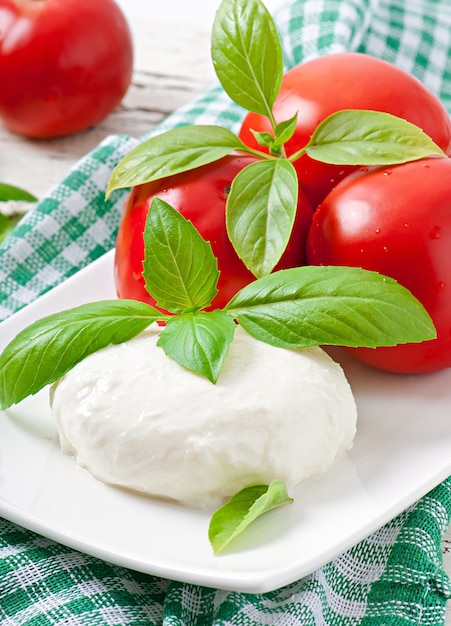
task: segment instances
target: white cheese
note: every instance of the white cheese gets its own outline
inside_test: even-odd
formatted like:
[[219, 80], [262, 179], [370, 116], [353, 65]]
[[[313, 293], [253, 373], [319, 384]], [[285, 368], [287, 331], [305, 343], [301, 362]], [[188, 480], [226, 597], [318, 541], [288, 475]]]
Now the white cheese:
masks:
[[160, 330], [152, 326], [148, 331], [126, 343], [106, 348], [86, 358], [54, 385], [51, 392], [51, 404], [63, 451], [75, 457], [78, 464], [99, 480], [154, 496], [173, 499], [189, 505], [204, 508], [214, 508], [242, 488], [251, 484], [268, 483], [277, 478], [285, 481], [289, 490], [304, 480], [321, 474], [352, 444], [355, 433], [357, 413], [352, 392], [341, 368], [320, 347], [298, 350], [276, 348], [254, 339], [238, 327], [217, 384], [186, 370], [171, 359], [156, 344]]

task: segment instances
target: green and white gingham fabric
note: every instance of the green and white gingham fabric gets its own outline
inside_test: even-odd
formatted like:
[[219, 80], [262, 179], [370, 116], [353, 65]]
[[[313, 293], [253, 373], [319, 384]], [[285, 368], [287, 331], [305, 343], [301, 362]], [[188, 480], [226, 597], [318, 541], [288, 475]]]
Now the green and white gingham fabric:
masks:
[[[117, 567], [77, 552], [17, 526], [6, 520], [0, 520], [0, 623], [4, 626], [102, 626], [106, 625], [179, 626], [438, 626], [444, 623], [445, 604], [451, 593], [451, 584], [442, 567], [441, 540], [451, 518], [451, 477], [406, 511], [340, 557], [304, 579], [271, 593], [254, 595], [217, 590], [165, 580]], [[125, 192], [116, 192], [108, 203], [104, 201], [104, 192], [112, 167], [138, 140], [114, 135], [85, 157], [20, 223], [11, 237], [0, 248], [0, 319], [5, 318], [113, 247]], [[430, 88], [438, 94], [451, 112], [451, 1], [445, 0], [292, 0], [275, 15], [283, 41], [287, 67], [324, 53], [357, 50], [387, 59], [420, 78]], [[154, 133], [185, 123], [218, 123], [236, 130], [244, 112], [230, 103], [219, 87], [215, 86], [168, 118]]]

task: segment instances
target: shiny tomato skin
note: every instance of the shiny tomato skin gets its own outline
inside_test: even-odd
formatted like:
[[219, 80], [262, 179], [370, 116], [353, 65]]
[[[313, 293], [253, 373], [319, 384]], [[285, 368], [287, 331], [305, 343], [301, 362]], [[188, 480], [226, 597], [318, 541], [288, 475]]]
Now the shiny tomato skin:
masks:
[[[345, 52], [327, 55], [301, 64], [286, 72], [283, 79], [280, 93], [274, 106], [274, 115], [277, 122], [289, 119], [297, 112], [298, 116], [295, 134], [286, 145], [287, 154], [291, 155], [306, 145], [318, 124], [331, 114], [344, 109], [376, 110], [398, 116], [419, 126], [448, 154], [451, 148], [451, 124], [449, 115], [440, 100], [417, 79], [390, 63], [362, 53]], [[356, 168], [352, 166], [339, 166], [320, 163], [305, 155], [294, 163], [301, 184], [314, 209], [335, 185]], [[267, 117], [250, 112], [243, 121], [239, 135], [244, 143], [254, 148], [259, 148], [251, 130], [271, 132]]]
[[133, 47], [131, 33], [125, 17], [114, 0], [0, 0], [0, 119], [13, 132], [33, 138], [49, 138], [76, 133], [98, 123], [118, 106], [130, 84], [133, 64]]
[[379, 369], [400, 373], [423, 373], [451, 367], [451, 158], [431, 158], [383, 169], [379, 168], [353, 174], [334, 188], [315, 212], [307, 243], [307, 257], [310, 264], [357, 266], [376, 271], [393, 278], [409, 289], [428, 311], [436, 327], [437, 339], [415, 344], [401, 344], [395, 347], [359, 348], [349, 350], [360, 360]]
[[[225, 212], [227, 195], [233, 179], [242, 168], [256, 160], [252, 157], [231, 155], [211, 164], [168, 178], [134, 187], [127, 198], [117, 237], [115, 259], [115, 282], [118, 297], [135, 299], [155, 305], [155, 301], [149, 295], [144, 286], [142, 262], [144, 256], [143, 233], [149, 208], [153, 199], [158, 197], [168, 203], [192, 223], [203, 237], [210, 242], [221, 272], [218, 284], [218, 294], [212, 302], [211, 308], [222, 308], [236, 292], [255, 278], [238, 257], [227, 235], [225, 223]], [[305, 243], [313, 212], [306, 198], [301, 194], [299, 198], [297, 214], [290, 241], [276, 269], [280, 269], [305, 264]]]

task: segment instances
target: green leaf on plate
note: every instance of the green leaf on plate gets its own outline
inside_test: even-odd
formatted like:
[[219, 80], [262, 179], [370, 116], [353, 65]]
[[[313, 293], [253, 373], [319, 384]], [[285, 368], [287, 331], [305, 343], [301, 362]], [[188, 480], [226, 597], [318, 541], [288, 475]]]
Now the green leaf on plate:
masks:
[[210, 312], [203, 312], [175, 316], [168, 319], [167, 323], [158, 340], [158, 345], [163, 348], [166, 354], [188, 369], [207, 378], [212, 382], [216, 383], [235, 332], [236, 324], [226, 313], [220, 310], [215, 310]]
[[217, 260], [213, 254], [210, 243], [204, 240], [192, 224], [168, 204], [156, 197], [152, 202], [147, 218], [144, 234], [145, 257], [143, 264], [146, 288], [160, 307], [173, 313], [191, 312], [208, 307], [217, 293], [217, 283], [219, 276]]
[[146, 304], [131, 300], [110, 300], [86, 304], [42, 318], [21, 331], [6, 347], [0, 356], [0, 407], [4, 409], [34, 394], [47, 385], [53, 383], [87, 356], [110, 344], [118, 344], [132, 338], [162, 316], [157, 310]]
[[259, 0], [223, 0], [217, 12], [212, 31], [211, 53], [216, 74], [228, 95], [238, 104], [248, 110], [272, 117], [272, 106], [279, 92], [283, 73], [283, 57], [281, 44], [275, 24], [265, 5]]
[[170, 176], [202, 166], [220, 159], [234, 150], [246, 149], [244, 145], [233, 132], [223, 127], [212, 125], [200, 125], [178, 127], [145, 140], [129, 152], [117, 165], [111, 175], [107, 188], [107, 197], [115, 189], [133, 186]]
[[408, 290], [392, 279], [371, 271], [353, 267], [333, 266], [305, 266], [276, 272], [257, 280], [241, 289], [227, 305], [226, 310], [253, 336], [272, 345], [288, 348], [305, 347], [315, 345], [332, 345], [362, 347], [390, 346], [401, 343], [416, 342], [435, 338], [436, 332], [433, 323], [423, 306]]
[[398, 117], [385, 113], [375, 111], [345, 110], [331, 115], [318, 125], [306, 148], [307, 154], [312, 158], [327, 163], [345, 165], [386, 165], [402, 163], [434, 155], [446, 156], [442, 150], [420, 128]]
[[266, 512], [274, 508], [294, 501], [288, 495], [284, 481], [276, 480], [269, 485], [257, 485], [244, 488], [236, 494], [225, 504], [214, 513], [210, 521], [208, 533], [210, 543], [216, 555], [225, 550], [233, 540], [244, 532], [252, 522]]
[[255, 276], [260, 277], [270, 273], [279, 261], [289, 240], [297, 209], [298, 185], [296, 172], [292, 164], [287, 159], [271, 159], [273, 160], [258, 161], [247, 166], [234, 177], [227, 201], [226, 214], [226, 224], [229, 237], [239, 257]]

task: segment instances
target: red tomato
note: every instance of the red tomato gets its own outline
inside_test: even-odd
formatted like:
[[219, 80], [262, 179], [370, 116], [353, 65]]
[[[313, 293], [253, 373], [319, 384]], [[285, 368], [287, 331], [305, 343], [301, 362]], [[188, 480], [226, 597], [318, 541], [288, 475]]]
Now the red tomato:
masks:
[[[289, 70], [284, 76], [280, 94], [274, 106], [274, 114], [277, 122], [289, 119], [298, 111], [296, 131], [293, 137], [286, 145], [287, 154], [291, 155], [306, 145], [318, 124], [331, 114], [344, 109], [374, 110], [389, 113], [407, 120], [422, 128], [447, 154], [451, 147], [451, 125], [449, 115], [437, 97], [429, 91], [415, 78], [388, 62], [361, 53], [337, 53], [312, 60]], [[313, 207], [317, 206], [337, 183], [356, 168], [324, 164], [304, 156], [294, 163], [301, 184]], [[271, 132], [268, 118], [251, 112], [244, 119], [239, 136], [245, 144], [254, 148], [259, 147], [250, 130]]]
[[[203, 237], [210, 242], [221, 272], [218, 284], [219, 292], [212, 304], [212, 308], [222, 308], [236, 292], [255, 278], [236, 254], [227, 235], [225, 221], [225, 211], [227, 195], [233, 179], [242, 168], [256, 160], [248, 156], [228, 156], [214, 163], [168, 178], [134, 187], [127, 199], [117, 238], [115, 261], [115, 280], [118, 297], [129, 298], [155, 304], [145, 289], [142, 274], [142, 262], [144, 254], [143, 233], [147, 214], [153, 198], [158, 197], [165, 201], [190, 220]], [[297, 215], [291, 238], [277, 269], [285, 268], [304, 264], [305, 242], [312, 217], [312, 208], [302, 193], [299, 198]]]
[[358, 266], [390, 276], [409, 289], [428, 311], [436, 327], [437, 339], [417, 344], [408, 344], [385, 348], [368, 349], [359, 348], [351, 350], [359, 359], [377, 368], [392, 372], [413, 373], [429, 372], [451, 366], [451, 158], [431, 158], [383, 169], [379, 168], [353, 174], [334, 188], [315, 212], [307, 243], [307, 259], [312, 264]]
[[75, 133], [99, 122], [117, 107], [130, 84], [133, 61], [133, 52], [131, 35], [126, 19], [114, 0], [0, 0], [0, 117], [6, 126], [16, 133], [35, 138], [47, 138]]

